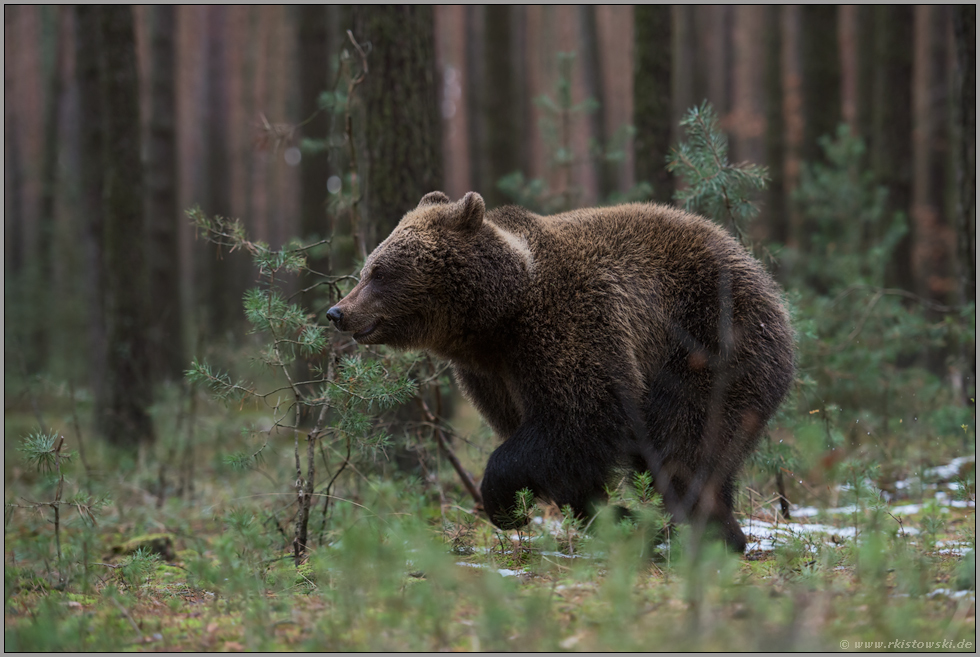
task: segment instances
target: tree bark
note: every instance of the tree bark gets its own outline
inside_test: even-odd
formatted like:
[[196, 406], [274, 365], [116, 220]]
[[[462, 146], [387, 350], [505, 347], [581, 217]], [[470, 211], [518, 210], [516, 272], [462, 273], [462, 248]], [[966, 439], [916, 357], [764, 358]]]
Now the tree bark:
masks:
[[524, 136], [520, 129], [522, 106], [520, 102], [521, 91], [515, 69], [522, 62], [514, 61], [515, 42], [512, 15], [515, 7], [497, 4], [485, 6], [483, 53], [486, 93], [482, 93], [483, 106], [476, 116], [482, 119], [486, 138], [485, 149], [486, 176], [484, 196], [488, 207], [494, 207], [504, 204], [507, 200], [497, 185], [501, 178], [521, 168], [521, 146]]
[[466, 124], [470, 177], [469, 188], [483, 194], [489, 192], [490, 186], [485, 139], [486, 128], [482, 111], [484, 104], [485, 75], [484, 40], [484, 7], [477, 5], [466, 5], [464, 9], [465, 50], [465, 65], [463, 73], [463, 87], [466, 98]]
[[[837, 28], [837, 7], [833, 5], [801, 5], [800, 10], [800, 54], [803, 131], [800, 149], [800, 158], [803, 164], [826, 163], [825, 153], [819, 142], [820, 138], [826, 136], [833, 138], [841, 118], [841, 78]], [[811, 236], [820, 230], [819, 222], [804, 213], [800, 244], [808, 253], [813, 242]]]
[[[954, 8], [953, 20], [956, 52], [956, 89], [957, 125], [959, 136], [956, 158], [957, 206], [956, 218], [959, 259], [961, 304], [976, 303], [976, 111], [976, 64], [975, 60], [976, 40], [976, 5], [959, 5]], [[975, 337], [964, 339], [962, 357], [967, 369], [967, 378], [963, 392], [967, 405], [975, 407], [976, 383], [976, 360]]]
[[[82, 166], [79, 171], [79, 214], [83, 227], [82, 231], [84, 244], [88, 295], [90, 383], [96, 403], [96, 416], [102, 416], [106, 404], [104, 384], [106, 355], [105, 288], [103, 234], [103, 166]], [[92, 162], [101, 163], [103, 158], [102, 127], [102, 103], [100, 73], [101, 46], [100, 29], [100, 8], [96, 5], [76, 5], [74, 9], [75, 17], [75, 73], [78, 86], [79, 104], [78, 117], [80, 129], [79, 145], [81, 153]]]
[[706, 29], [706, 22], [704, 18], [704, 8], [693, 5], [680, 5], [673, 8], [677, 37], [677, 47], [675, 52], [677, 64], [672, 72], [676, 78], [674, 88], [678, 96], [678, 103], [674, 108], [674, 118], [678, 119], [691, 108], [699, 105], [708, 98], [708, 83], [705, 71], [707, 67], [705, 50], [702, 46]]
[[914, 225], [910, 218], [912, 161], [912, 67], [913, 11], [912, 6], [888, 6], [880, 5], [875, 7], [875, 44], [877, 65], [874, 89], [874, 114], [872, 166], [879, 183], [889, 189], [886, 208], [887, 228], [894, 213], [901, 212], [906, 216], [908, 229], [896, 246], [886, 276], [887, 283], [911, 291], [915, 289], [912, 253]]
[[32, 347], [29, 353], [29, 369], [33, 374], [43, 370], [48, 362], [50, 347], [50, 328], [53, 318], [50, 309], [58, 304], [52, 293], [56, 288], [54, 278], [54, 255], [56, 199], [58, 188], [58, 158], [61, 139], [59, 132], [59, 117], [62, 93], [62, 63], [65, 58], [65, 40], [62, 33], [65, 11], [60, 6], [41, 8], [42, 16], [47, 15], [47, 31], [51, 36], [46, 40], [53, 49], [47, 80], [47, 97], [44, 109], [44, 140], [41, 165], [41, 190], [38, 220], [37, 277], [35, 281], [35, 298], [47, 300], [36, 305], [33, 316], [36, 322], [32, 332]]
[[976, 5], [958, 5], [954, 10], [954, 26], [957, 68], [956, 75], [959, 145], [956, 155], [957, 183], [957, 227], [961, 266], [961, 289], [964, 302], [976, 301], [976, 121], [975, 113], [976, 81], [975, 51], [976, 47]]
[[874, 92], [876, 65], [874, 15], [874, 7], [870, 5], [859, 5], [856, 9], [856, 26], [855, 35], [857, 72], [855, 114], [857, 135], [863, 140], [866, 148], [863, 166], [870, 166], [873, 141]]
[[[21, 273], [24, 267], [24, 237], [23, 165], [18, 130], [20, 123], [15, 104], [9, 100], [4, 104], [5, 124], [5, 164], [4, 168], [5, 184], [5, 229], [4, 254], [5, 274], [15, 276]], [[21, 8], [14, 5], [4, 5], [5, 56], [8, 62], [12, 60], [20, 45], [18, 36], [17, 13]], [[12, 100], [15, 87], [15, 74], [8, 63], [4, 68], [4, 97]]]
[[[589, 115], [590, 135], [596, 146], [594, 158], [598, 197], [600, 202], [605, 202], [616, 188], [615, 171], [613, 163], [606, 160], [605, 153], [609, 145], [609, 137], [606, 126], [607, 116], [607, 104], [604, 95], [604, 76], [602, 64], [602, 51], [599, 40], [595, 5], [587, 5], [578, 6], [579, 35], [581, 40], [582, 66], [585, 96], [595, 99], [598, 103], [595, 111]], [[664, 100], [669, 114], [671, 96], [669, 92]], [[669, 31], [670, 7], [665, 10]], [[668, 42], [668, 55], [670, 46]]]
[[824, 161], [823, 151], [817, 140], [824, 135], [834, 136], [841, 118], [841, 77], [838, 32], [837, 7], [833, 5], [801, 5], [800, 45], [802, 74], [803, 126], [803, 140], [801, 146], [801, 156], [804, 162]]
[[103, 418], [103, 429], [108, 440], [118, 446], [131, 448], [154, 437], [151, 419], [147, 411], [152, 399], [149, 365], [148, 323], [145, 304], [148, 290], [145, 251], [145, 233], [140, 152], [139, 88], [136, 67], [136, 52], [132, 8], [127, 5], [108, 5], [100, 9], [101, 60], [100, 75], [102, 95], [104, 236], [106, 283], [106, 317], [109, 348], [107, 354], [107, 404]]
[[362, 86], [366, 143], [365, 216], [368, 222], [368, 250], [387, 236], [405, 213], [416, 206], [424, 194], [440, 188], [442, 184], [442, 167], [432, 8], [419, 6], [387, 6], [363, 5], [354, 9], [354, 36], [361, 42], [371, 42], [372, 50], [368, 57], [370, 70]]
[[[327, 139], [330, 125], [330, 114], [326, 111], [319, 111], [318, 99], [321, 94], [329, 89], [333, 74], [330, 67], [327, 8], [321, 5], [300, 5], [298, 15], [300, 117], [303, 121], [302, 134], [305, 139], [321, 141]], [[327, 182], [329, 175], [329, 155], [325, 149], [317, 152], [303, 151], [300, 169], [301, 197], [301, 228], [304, 239], [315, 237], [322, 240], [330, 235], [329, 219], [326, 212]], [[309, 261], [314, 270], [322, 263], [319, 258]]]
[[672, 120], [672, 53], [673, 45], [671, 8], [666, 5], [636, 5], [634, 9], [634, 123], [636, 130], [634, 141], [636, 180], [649, 182], [653, 187], [653, 199], [658, 202], [668, 203], [672, 201], [674, 186], [673, 177], [666, 171], [666, 159], [670, 146]]
[[[207, 87], [205, 91], [204, 175], [206, 180], [203, 206], [206, 213], [227, 216], [232, 212], [229, 119], [228, 14], [228, 6], [211, 5], [204, 8], [206, 19]], [[203, 284], [199, 286], [203, 298], [199, 299], [210, 336], [223, 338], [240, 328], [242, 312], [241, 301], [249, 279], [251, 262], [243, 252], [223, 252], [214, 247], [203, 250], [204, 263], [202, 269]], [[273, 157], [283, 158], [284, 154], [282, 148], [273, 150]]]
[[[950, 98], [949, 53], [945, 37], [951, 21], [948, 6], [920, 5], [915, 7], [915, 35], [913, 145], [914, 162], [912, 212], [918, 238], [915, 248], [915, 259], [918, 264], [917, 293], [943, 304], [952, 302], [956, 296], [953, 271], [955, 246], [946, 200], [949, 179], [947, 169], [952, 160], [949, 150], [947, 111], [949, 105], [936, 100]], [[932, 349], [932, 369], [938, 373], [944, 370], [943, 355]], [[933, 321], [942, 321], [942, 316], [932, 310], [929, 315]]]
[[150, 332], [152, 347], [151, 363], [154, 374], [160, 378], [175, 381], [180, 380], [187, 365], [184, 348], [182, 310], [180, 290], [177, 222], [181, 220], [177, 197], [176, 110], [175, 81], [175, 45], [176, 9], [172, 4], [149, 7], [150, 55], [150, 95], [149, 138], [147, 146], [146, 193], [150, 294], [153, 305]]
[[790, 229], [785, 182], [785, 122], [783, 114], [782, 52], [781, 7], [777, 5], [766, 6], [765, 31], [765, 58], [766, 134], [765, 138], [766, 162], [769, 170], [770, 182], [767, 192], [765, 211], [771, 240], [784, 245], [788, 242]]

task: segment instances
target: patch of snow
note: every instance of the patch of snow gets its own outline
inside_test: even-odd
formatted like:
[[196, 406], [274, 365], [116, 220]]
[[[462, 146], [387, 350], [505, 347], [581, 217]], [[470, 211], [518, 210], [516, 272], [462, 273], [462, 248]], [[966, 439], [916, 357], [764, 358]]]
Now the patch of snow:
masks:
[[[465, 562], [456, 562], [456, 565], [469, 567], [484, 570], [495, 570], [486, 564], [481, 564]], [[525, 571], [506, 569], [496, 569], [497, 573], [505, 577], [526, 574]]]
[[971, 455], [953, 459], [949, 464], [926, 469], [923, 474], [931, 478], [935, 478], [941, 480], [949, 480], [957, 475], [964, 464], [976, 461], [975, 455]]
[[955, 599], [966, 598], [975, 600], [976, 594], [975, 590], [967, 590], [953, 591], [945, 588], [943, 589], [938, 589], [928, 594], [928, 597], [944, 596]]
[[909, 504], [893, 507], [889, 511], [895, 515], [911, 515], [921, 512], [922, 504]]
[[550, 551], [548, 552], [541, 552], [540, 554], [544, 556], [550, 556], [563, 558], [567, 559], [586, 558], [591, 558], [591, 556], [580, 554], [569, 555], [556, 551]]
[[974, 548], [968, 543], [957, 541], [936, 541], [935, 546], [938, 551], [943, 554], [948, 554], [960, 556], [965, 556], [971, 552]]

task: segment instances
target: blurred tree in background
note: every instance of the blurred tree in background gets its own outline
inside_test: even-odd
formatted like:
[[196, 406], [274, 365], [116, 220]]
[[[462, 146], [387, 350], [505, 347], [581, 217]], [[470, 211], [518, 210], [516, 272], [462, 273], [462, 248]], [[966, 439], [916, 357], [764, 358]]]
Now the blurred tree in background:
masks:
[[[913, 15], [911, 6], [882, 6], [875, 7], [875, 56], [877, 64], [874, 79], [873, 104], [872, 165], [879, 183], [888, 189], [889, 210], [903, 212], [909, 217], [911, 206], [912, 174], [912, 50], [909, 46], [912, 41], [912, 23]], [[913, 224], [908, 222], [908, 229], [896, 247], [888, 281], [910, 291], [916, 289], [912, 258]]]
[[[84, 318], [89, 326], [85, 342], [89, 356], [82, 364], [89, 372], [88, 382], [96, 400], [104, 399], [104, 382], [106, 362], [105, 279], [103, 236], [103, 166], [84, 166], [79, 168], [78, 181], [78, 231], [84, 250], [83, 262], [84, 299], [87, 310]], [[94, 163], [101, 163], [103, 147], [102, 136], [102, 96], [100, 88], [100, 71], [101, 47], [98, 7], [90, 5], [78, 5], [74, 8], [75, 30], [76, 85], [78, 96], [79, 149]], [[97, 411], [102, 412], [99, 404]]]
[[634, 36], [635, 42], [634, 79], [634, 120], [637, 130], [635, 140], [637, 177], [653, 184], [653, 200], [666, 203], [673, 195], [674, 183], [665, 166], [666, 159], [671, 142], [671, 130], [674, 122], [672, 114], [673, 49], [671, 7], [663, 5], [640, 5], [635, 8]]
[[[764, 219], [747, 226], [753, 243], [770, 246], [768, 263], [788, 286], [838, 286], [832, 258], [842, 256], [834, 235], [851, 234], [855, 217], [808, 209], [798, 190], [814, 164], [830, 165], [822, 137], [837, 138], [842, 123], [865, 144], [858, 167], [886, 191], [884, 220], [861, 223], [855, 259], [894, 234], [892, 216], [904, 216], [902, 237], [889, 252], [887, 289], [900, 289], [928, 301], [925, 314], [934, 327], [954, 320], [935, 308], [956, 306], [966, 327], [975, 315], [975, 7], [792, 7], [630, 6], [426, 7], [137, 6], [131, 10], [131, 44], [105, 54], [99, 7], [5, 6], [5, 374], [13, 390], [26, 390], [42, 377], [73, 381], [105, 418], [114, 392], [125, 389], [150, 408], [149, 385], [173, 380], [193, 354], [235, 350], [247, 342], [240, 304], [255, 275], [241, 252], [223, 253], [196, 240], [181, 211], [199, 203], [208, 214], [241, 218], [250, 235], [276, 249], [295, 236], [328, 240], [308, 253], [310, 269], [353, 270], [356, 258], [350, 218], [356, 208], [367, 251], [426, 193], [441, 188], [454, 198], [477, 189], [493, 204], [519, 198], [546, 208], [637, 199], [651, 186], [656, 201], [669, 200], [677, 183], [664, 172], [668, 143], [684, 111], [707, 100], [717, 109], [720, 128], [731, 137], [730, 157], [767, 166], [771, 185], [755, 195]], [[936, 380], [973, 399], [973, 342], [936, 340], [896, 353], [889, 367], [924, 366]], [[370, 69], [354, 98], [350, 135], [342, 121], [350, 75], [361, 64], [350, 30]], [[315, 302], [310, 289], [301, 304], [314, 314], [328, 299]], [[132, 419], [129, 435], [150, 434], [141, 420]], [[101, 58], [112, 54], [126, 65], [102, 69]], [[314, 279], [290, 280], [296, 291], [310, 288]], [[103, 87], [101, 70], [112, 71], [113, 87]], [[919, 302], [903, 296], [906, 311]]]
[[179, 271], [180, 263], [177, 222], [180, 212], [177, 203], [177, 177], [178, 171], [176, 109], [176, 54], [175, 47], [176, 7], [169, 5], [160, 5], [149, 8], [150, 72], [150, 102], [145, 164], [146, 202], [146, 218], [148, 229], [147, 250], [152, 304], [150, 338], [152, 345], [152, 368], [157, 378], [178, 381], [186, 367], [187, 353], [184, 347], [184, 327], [179, 280], [173, 273]]
[[104, 412], [99, 421], [108, 441], [119, 446], [133, 446], [155, 438], [148, 410], [152, 397], [149, 318], [150, 306], [144, 218], [138, 83], [132, 8], [126, 5], [110, 5], [99, 9], [99, 38], [102, 121], [103, 221], [107, 355]]

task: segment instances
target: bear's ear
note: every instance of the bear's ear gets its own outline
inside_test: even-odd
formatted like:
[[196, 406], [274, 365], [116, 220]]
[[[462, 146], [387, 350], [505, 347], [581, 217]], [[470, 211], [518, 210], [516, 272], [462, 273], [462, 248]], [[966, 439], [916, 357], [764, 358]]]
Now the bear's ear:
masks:
[[450, 203], [449, 197], [444, 193], [440, 191], [434, 191], [425, 195], [421, 200], [417, 207], [420, 208], [431, 205], [447, 204]]
[[455, 204], [456, 206], [453, 219], [455, 224], [459, 229], [464, 230], [476, 231], [482, 225], [485, 213], [485, 204], [481, 195], [475, 192], [468, 192], [462, 199]]

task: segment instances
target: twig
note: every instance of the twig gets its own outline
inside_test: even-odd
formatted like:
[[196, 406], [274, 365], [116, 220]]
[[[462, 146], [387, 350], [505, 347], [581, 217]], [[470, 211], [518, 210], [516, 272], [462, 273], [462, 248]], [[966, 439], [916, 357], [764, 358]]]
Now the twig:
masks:
[[442, 429], [438, 422], [437, 418], [433, 415], [425, 401], [421, 396], [417, 398], [428, 421], [433, 423], [435, 429], [434, 433], [441, 448], [458, 474], [464, 486], [478, 505], [483, 506], [483, 501], [482, 496], [471, 475], [466, 471], [450, 446]]
[[[323, 492], [324, 497], [324, 501], [321, 526], [319, 534], [319, 539], [321, 543], [327, 520], [327, 513], [331, 497], [330, 493], [334, 483], [340, 475], [347, 467], [350, 463], [351, 449], [351, 440], [350, 436], [346, 436], [346, 454], [344, 460], [327, 485]], [[326, 457], [323, 451], [323, 446], [321, 442], [321, 456], [324, 461], [324, 468], [328, 468]]]
[[781, 466], [776, 472], [776, 482], [780, 505], [781, 513], [786, 521], [791, 520], [790, 507], [790, 503], [785, 493], [785, 485], [783, 475], [783, 469]]
[[348, 84], [348, 90], [345, 108], [345, 132], [349, 150], [351, 177], [351, 231], [355, 244], [355, 250], [360, 256], [362, 260], [366, 259], [366, 248], [360, 232], [358, 207], [360, 202], [360, 195], [356, 147], [353, 134], [351, 104], [356, 87], [363, 82], [368, 72], [367, 55], [355, 38], [351, 30], [347, 30], [348, 37], [360, 57], [361, 65], [361, 71], [356, 77], [352, 77]]
[[315, 444], [322, 432], [329, 408], [328, 404], [322, 404], [320, 414], [314, 427], [307, 436], [307, 477], [303, 480], [298, 449], [298, 434], [296, 440], [296, 459], [298, 474], [297, 485], [297, 499], [299, 503], [299, 508], [296, 521], [296, 533], [293, 544], [295, 562], [297, 566], [301, 565], [303, 556], [307, 547], [309, 514], [313, 499], [313, 493], [315, 474]]
[[182, 499], [186, 499], [186, 496], [192, 496], [194, 491], [194, 483], [193, 479], [194, 469], [194, 444], [197, 404], [196, 386], [192, 383], [186, 383], [186, 390], [188, 401], [188, 405], [186, 430], [183, 448], [181, 452], [181, 462], [178, 491], [178, 496]]
[[110, 597], [110, 599], [124, 617], [126, 618], [138, 635], [142, 642], [144, 638], [139, 626], [135, 621], [127, 609], [114, 597]]
[[891, 517], [899, 524], [901, 533], [903, 538], [907, 538], [907, 535], [904, 529], [904, 524], [901, 518], [894, 516], [889, 510], [885, 512]]
[[59, 476], [55, 494], [54, 503], [50, 505], [54, 513], [54, 523], [56, 542], [56, 546], [59, 563], [62, 561], [62, 557], [60, 535], [60, 510], [61, 498], [63, 490], [64, 478], [60, 465], [61, 459], [61, 450], [64, 444], [64, 437], [60, 435], [58, 441], [54, 449], [55, 463], [55, 467], [58, 472]]
[[912, 292], [898, 288], [880, 288], [876, 286], [865, 284], [854, 284], [845, 289], [832, 301], [831, 306], [834, 306], [846, 296], [854, 291], [861, 290], [875, 290], [877, 294], [882, 295], [899, 296], [909, 299], [918, 303], [933, 311], [941, 313], [957, 313], [961, 311], [963, 307], [945, 305], [922, 297]]
[[73, 381], [69, 378], [69, 390], [73, 423], [78, 442], [79, 456], [86, 474], [86, 480], [87, 488], [90, 488], [91, 470], [86, 460], [83, 443], [83, 438], [76, 407], [75, 392]]

